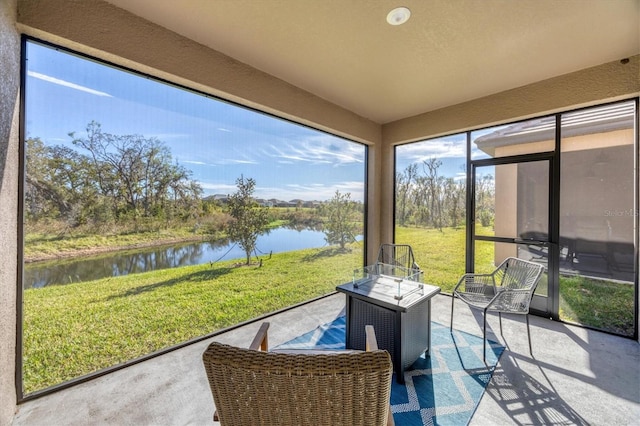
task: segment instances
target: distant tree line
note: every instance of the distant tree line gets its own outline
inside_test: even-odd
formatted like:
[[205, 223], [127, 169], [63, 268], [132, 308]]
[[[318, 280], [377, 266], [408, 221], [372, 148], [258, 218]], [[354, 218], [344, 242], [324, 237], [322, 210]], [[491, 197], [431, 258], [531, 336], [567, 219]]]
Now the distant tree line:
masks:
[[91, 221], [101, 223], [131, 221], [146, 217], [163, 218], [185, 218], [198, 214], [202, 189], [198, 183], [191, 178], [191, 171], [175, 163], [168, 148], [156, 138], [148, 138], [138, 135], [115, 135], [104, 132], [99, 124], [94, 121], [87, 126], [85, 137], [76, 137], [74, 133], [69, 134], [76, 149], [61, 145], [47, 146], [38, 138], [31, 138], [26, 141], [25, 215], [27, 221], [35, 221], [45, 218], [66, 220], [69, 226], [77, 226]]
[[[466, 207], [466, 181], [441, 176], [437, 173], [443, 162], [435, 158], [408, 165], [405, 170], [396, 174], [396, 223], [400, 226], [407, 226], [430, 227], [438, 229], [445, 227], [457, 227], [465, 223]], [[485, 175], [480, 179], [476, 189], [476, 209], [482, 226], [492, 226], [494, 216], [494, 193], [493, 176]]]
[[260, 204], [253, 196], [256, 184], [254, 179], [241, 177], [236, 180], [238, 190], [220, 201], [210, 197], [203, 199], [201, 186], [191, 178], [191, 171], [175, 162], [168, 147], [160, 140], [139, 135], [116, 135], [104, 132], [99, 123], [93, 121], [86, 127], [86, 136], [80, 137], [70, 132], [72, 147], [61, 145], [46, 145], [39, 137], [26, 140], [25, 219], [27, 225], [42, 224], [52, 231], [51, 221], [61, 224], [65, 231], [85, 225], [89, 232], [100, 232], [101, 226], [115, 224], [120, 232], [148, 230], [143, 224], [155, 227], [164, 220], [168, 226], [187, 224], [203, 234], [225, 235], [245, 249], [248, 264], [258, 235], [264, 232], [270, 222], [284, 220], [291, 226], [313, 227], [324, 232], [328, 244], [338, 244], [342, 249], [362, 232], [363, 204], [350, 200], [350, 194], [341, 194], [338, 190], [332, 199], [311, 208], [304, 208], [301, 199], [294, 208], [273, 209]]

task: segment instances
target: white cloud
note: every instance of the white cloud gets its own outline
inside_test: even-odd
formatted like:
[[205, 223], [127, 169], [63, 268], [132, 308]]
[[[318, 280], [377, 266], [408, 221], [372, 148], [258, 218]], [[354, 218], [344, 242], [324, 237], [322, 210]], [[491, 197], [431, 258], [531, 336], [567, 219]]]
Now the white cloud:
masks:
[[253, 160], [235, 159], [223, 159], [216, 162], [216, 163], [220, 165], [237, 164], [259, 164], [258, 162]]
[[466, 140], [457, 141], [437, 140], [432, 140], [402, 145], [396, 148], [399, 156], [411, 163], [420, 162], [434, 158], [456, 158], [458, 157], [465, 158], [466, 154]]
[[35, 78], [55, 84], [81, 91], [99, 96], [110, 97], [114, 97], [106, 92], [99, 91], [83, 86], [79, 85], [52, 77], [44, 74], [38, 73], [34, 71], [28, 71], [28, 76]]
[[277, 161], [289, 164], [299, 162], [303, 162], [311, 164], [330, 164], [337, 166], [364, 162], [364, 147], [359, 144], [341, 140], [331, 135], [317, 135], [295, 142], [283, 140], [281, 144], [272, 144], [263, 152], [268, 156], [279, 159]]
[[466, 173], [461, 172], [459, 173], [458, 173], [453, 177], [454, 181], [459, 182], [457, 181], [462, 181], [466, 180], [467, 176]]
[[311, 201], [313, 200], [324, 201], [332, 199], [337, 189], [342, 194], [351, 193], [351, 200], [363, 202], [364, 198], [364, 182], [352, 181], [347, 181], [329, 186], [321, 183], [305, 184], [289, 184], [283, 187], [256, 187], [256, 197], [269, 199], [274, 198], [284, 200], [301, 199]]

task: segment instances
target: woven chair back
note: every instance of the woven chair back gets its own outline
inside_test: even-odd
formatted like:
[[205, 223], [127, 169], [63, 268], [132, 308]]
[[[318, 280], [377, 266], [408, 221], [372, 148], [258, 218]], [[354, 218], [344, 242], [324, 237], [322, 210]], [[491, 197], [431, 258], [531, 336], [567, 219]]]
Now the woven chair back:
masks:
[[507, 258], [494, 273], [494, 277], [496, 284], [500, 287], [513, 290], [520, 290], [515, 292], [508, 292], [493, 306], [488, 310], [516, 313], [528, 313], [533, 294], [539, 282], [544, 269], [542, 265], [516, 258]]
[[526, 290], [534, 288], [537, 284], [544, 269], [542, 265], [512, 257], [505, 260], [495, 272], [495, 280], [496, 284], [502, 287], [512, 289], [519, 289]]
[[222, 425], [310, 425], [387, 425], [389, 405], [392, 365], [390, 355], [385, 351], [325, 354], [292, 354], [273, 352], [264, 352], [234, 347], [213, 341], [202, 356], [216, 408]]

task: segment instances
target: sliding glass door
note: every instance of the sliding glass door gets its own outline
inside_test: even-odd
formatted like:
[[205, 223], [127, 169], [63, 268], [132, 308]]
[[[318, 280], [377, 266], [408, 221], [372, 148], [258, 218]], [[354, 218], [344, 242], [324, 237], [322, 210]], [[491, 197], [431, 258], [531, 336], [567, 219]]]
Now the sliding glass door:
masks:
[[[472, 189], [473, 219], [469, 230], [472, 237], [470, 252], [473, 268], [476, 273], [489, 273], [507, 257], [514, 257], [542, 264], [547, 271], [552, 270], [550, 263], [551, 256], [556, 246], [551, 242], [550, 222], [552, 201], [550, 187], [552, 158], [548, 155], [529, 155], [524, 156], [482, 160], [472, 162]], [[551, 315], [552, 306], [549, 302], [548, 273], [538, 285], [531, 308], [545, 315]]]

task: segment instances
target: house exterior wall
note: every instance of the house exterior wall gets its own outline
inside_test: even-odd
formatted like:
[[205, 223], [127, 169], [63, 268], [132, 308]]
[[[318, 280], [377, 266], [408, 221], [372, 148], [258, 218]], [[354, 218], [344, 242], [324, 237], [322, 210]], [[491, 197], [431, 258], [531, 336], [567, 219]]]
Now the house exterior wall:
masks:
[[9, 425], [16, 407], [14, 381], [15, 359], [17, 239], [18, 151], [19, 36], [18, 31], [54, 43], [124, 66], [286, 118], [365, 143], [369, 146], [368, 186], [368, 260], [374, 259], [380, 242], [390, 242], [393, 234], [393, 193], [394, 171], [393, 145], [401, 142], [422, 139], [517, 119], [581, 105], [593, 104], [640, 93], [639, 67], [640, 57], [635, 55], [627, 65], [614, 62], [388, 124], [382, 126], [277, 79], [99, 0], [19, 0], [0, 0], [0, 7], [0, 157], [0, 250], [3, 258], [0, 273], [0, 425]]
[[[518, 235], [518, 186], [518, 164], [507, 164], [495, 167], [495, 223], [494, 227], [496, 236], [503, 237], [517, 237]], [[499, 265], [501, 261], [510, 256], [517, 256], [517, 246], [510, 244], [495, 244], [495, 257], [494, 261], [495, 265]]]
[[567, 110], [626, 98], [640, 93], [640, 54], [629, 58], [627, 64], [615, 61], [571, 73], [438, 110], [403, 119], [383, 125], [382, 138], [386, 144], [397, 144], [496, 125]]
[[20, 39], [15, 27], [17, 0], [1, 0], [0, 5], [0, 255], [2, 259], [0, 270], [0, 425], [10, 425], [16, 408], [15, 375], [16, 324], [17, 238], [18, 162], [18, 141], [20, 65]]
[[[634, 130], [630, 129], [617, 130], [562, 138], [561, 145], [563, 160], [561, 167], [561, 187], [567, 189], [561, 193], [561, 210], [560, 239], [573, 240], [580, 238], [587, 239], [589, 231], [596, 234], [595, 243], [600, 244], [603, 250], [607, 249], [607, 244], [619, 243], [633, 245], [633, 219], [628, 213], [631, 208], [629, 200], [633, 198], [631, 194], [616, 187], [611, 187], [612, 182], [620, 183], [628, 181], [633, 169], [633, 152]], [[545, 206], [541, 212], [532, 213], [533, 217], [543, 217], [548, 204], [529, 200], [523, 204], [522, 196], [518, 192], [518, 164], [496, 166], [495, 177], [495, 235], [505, 237], [524, 237], [525, 224], [517, 207], [528, 209]], [[495, 149], [494, 157], [500, 157], [555, 150], [555, 140], [545, 140], [521, 144], [506, 145]], [[516, 255], [516, 245], [496, 244], [495, 253], [496, 266], [507, 257]], [[607, 152], [608, 164], [596, 164], [599, 150], [609, 148]], [[627, 270], [631, 267], [627, 258], [622, 266]], [[544, 176], [532, 176], [537, 179], [544, 179]], [[590, 173], [593, 177], [585, 177]]]

